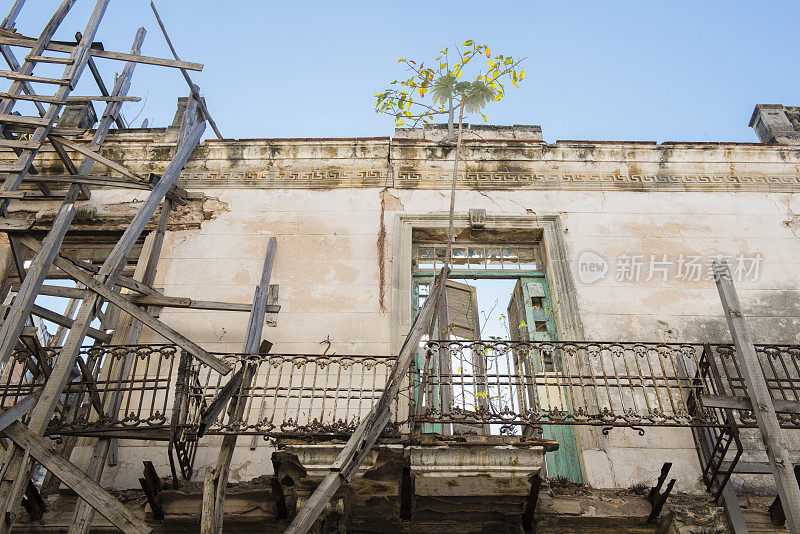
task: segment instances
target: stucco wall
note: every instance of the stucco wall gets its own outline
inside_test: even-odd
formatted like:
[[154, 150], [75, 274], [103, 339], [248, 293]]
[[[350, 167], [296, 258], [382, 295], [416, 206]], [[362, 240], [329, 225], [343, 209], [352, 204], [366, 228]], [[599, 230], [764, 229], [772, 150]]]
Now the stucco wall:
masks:
[[[735, 282], [756, 342], [800, 343], [800, 294], [798, 290], [800, 251], [798, 152], [785, 147], [746, 146], [556, 145], [506, 143], [468, 148], [471, 173], [460, 182], [455, 211], [463, 215], [471, 208], [485, 208], [488, 216], [559, 216], [584, 338], [598, 340], [724, 342], [729, 340], [714, 282], [703, 272], [700, 281], [677, 279], [678, 259], [700, 256], [704, 265], [714, 254], [760, 258], [758, 277]], [[213, 216], [198, 229], [171, 231], [167, 235], [155, 285], [167, 294], [198, 299], [249, 302], [259, 277], [268, 238], [277, 236], [278, 246], [272, 282], [280, 285], [278, 327], [264, 329], [275, 353], [321, 353], [329, 336], [333, 353], [391, 354], [393, 325], [406, 320], [392, 304], [398, 299], [394, 260], [397, 216], [445, 213], [448, 206], [447, 149], [411, 140], [390, 148], [387, 141], [351, 142], [293, 142], [207, 143], [186, 171], [183, 186], [217, 199]], [[653, 429], [640, 436], [634, 430], [613, 429], [607, 437], [594, 430], [579, 432], [587, 482], [597, 487], [623, 487], [655, 481], [663, 461], [671, 461], [679, 491], [701, 491], [699, 466], [689, 430]], [[160, 318], [210, 351], [240, 351], [247, 314], [169, 309]], [[165, 458], [163, 445], [124, 441], [119, 467], [105, 470], [106, 482], [135, 488], [141, 459]], [[250, 439], [242, 438], [233, 464], [232, 481], [269, 473], [269, 447], [263, 441], [255, 452], [249, 450]], [[578, 262], [587, 250], [609, 262], [609, 273], [591, 284], [578, 277]], [[639, 280], [616, 280], [615, 266], [621, 256], [641, 256], [643, 274]], [[195, 465], [197, 474], [216, 460], [217, 440], [205, 438]], [[666, 281], [659, 275], [647, 280], [650, 257], [671, 261]], [[383, 258], [377, 244], [382, 215], [387, 234]], [[380, 269], [385, 271], [385, 299], [381, 306]], [[137, 152], [118, 152], [121, 159], [135, 161]], [[797, 431], [787, 437], [800, 449]], [[319, 169], [335, 169], [335, 178]], [[142, 341], [157, 340], [147, 333]]]

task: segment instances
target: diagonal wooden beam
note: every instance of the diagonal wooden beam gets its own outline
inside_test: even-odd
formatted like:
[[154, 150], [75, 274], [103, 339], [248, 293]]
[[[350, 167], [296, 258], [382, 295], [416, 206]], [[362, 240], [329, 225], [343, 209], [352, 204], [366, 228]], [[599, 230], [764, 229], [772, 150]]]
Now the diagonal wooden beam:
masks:
[[385, 388], [380, 397], [369, 413], [361, 422], [338, 456], [331, 468], [331, 472], [322, 481], [283, 534], [307, 534], [322, 511], [344, 481], [349, 481], [354, 474], [363, 459], [370, 451], [382, 433], [390, 417], [390, 406], [397, 396], [401, 383], [407, 376], [422, 337], [429, 327], [433, 319], [435, 309], [442, 293], [449, 273], [449, 267], [445, 266], [437, 278], [429, 295], [414, 321], [392, 369]]
[[25, 450], [43, 466], [94, 508], [115, 526], [125, 533], [138, 534], [146, 534], [152, 531], [142, 518], [137, 516], [117, 499], [88, 477], [76, 466], [50, 450], [49, 445], [44, 438], [37, 435], [20, 422], [13, 422], [1, 432], [19, 447]]
[[[175, 60], [110, 51], [102, 50], [98, 47], [91, 47], [90, 52], [92, 57], [160, 66], [170, 67], [195, 71], [202, 71], [203, 65], [199, 63], [186, 61]], [[0, 33], [0, 45], [11, 46], [16, 46], [24, 48], [31, 48], [35, 41], [33, 38], [21, 36], [15, 33]], [[75, 44], [61, 41], [51, 41], [43, 50], [70, 53], [75, 48]]]
[[4, 430], [10, 424], [18, 420], [29, 412], [37, 402], [39, 396], [33, 395], [29, 395], [18, 401], [14, 405], [0, 413], [0, 431]]
[[107, 286], [59, 256], [55, 258], [53, 264], [73, 278], [104, 299], [141, 322], [156, 332], [189, 352], [199, 360], [223, 375], [229, 373], [231, 369], [230, 365], [209, 353], [173, 329], [147, 313], [131, 302], [125, 297], [115, 292]]
[[[70, 318], [69, 318], [38, 305], [34, 305], [31, 311], [32, 314], [60, 326], [67, 328], [72, 328], [74, 321]], [[87, 329], [87, 336], [107, 344], [111, 339], [111, 335], [106, 332], [91, 327]]]
[[[181, 67], [181, 72], [190, 88], [193, 98], [195, 99], [205, 118], [210, 124], [218, 139], [224, 139], [215, 122], [211, 116], [196, 86], [192, 81], [186, 69]], [[153, 1], [150, 4], [156, 18], [157, 22], [174, 57], [176, 61], [180, 60], [163, 23]]]
[[[54, 147], [60, 145], [85, 155], [84, 156], [104, 165], [109, 168], [118, 172], [123, 175], [136, 181], [143, 182], [144, 180], [142, 177], [132, 172], [123, 166], [105, 157], [94, 151], [79, 144], [74, 143], [56, 135], [50, 135], [49, 138]], [[70, 174], [79, 174], [77, 171]]]

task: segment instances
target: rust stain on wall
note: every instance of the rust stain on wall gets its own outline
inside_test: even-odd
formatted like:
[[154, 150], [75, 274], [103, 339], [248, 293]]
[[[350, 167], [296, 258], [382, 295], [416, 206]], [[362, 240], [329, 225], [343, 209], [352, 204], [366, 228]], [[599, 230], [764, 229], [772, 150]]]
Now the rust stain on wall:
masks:
[[385, 284], [385, 259], [386, 237], [386, 231], [384, 217], [386, 206], [385, 194], [386, 190], [381, 191], [380, 200], [379, 229], [377, 240], [378, 261], [379, 279], [379, 308], [381, 312], [386, 312], [385, 295], [386, 291]]

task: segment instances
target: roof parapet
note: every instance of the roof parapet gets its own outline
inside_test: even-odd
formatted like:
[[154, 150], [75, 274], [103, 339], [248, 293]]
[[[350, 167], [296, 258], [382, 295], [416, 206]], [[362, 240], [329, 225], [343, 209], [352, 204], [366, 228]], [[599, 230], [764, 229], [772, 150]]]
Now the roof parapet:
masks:
[[[518, 140], [543, 141], [541, 126], [535, 125], [472, 125], [464, 122], [463, 139], [468, 140]], [[433, 141], [443, 141], [447, 136], [448, 129], [446, 124], [427, 124], [422, 127], [400, 128], [395, 128], [395, 138], [406, 138], [421, 139]]]
[[753, 112], [749, 124], [755, 131], [762, 143], [779, 143], [793, 145], [800, 145], [800, 107], [791, 107], [778, 104], [757, 104]]

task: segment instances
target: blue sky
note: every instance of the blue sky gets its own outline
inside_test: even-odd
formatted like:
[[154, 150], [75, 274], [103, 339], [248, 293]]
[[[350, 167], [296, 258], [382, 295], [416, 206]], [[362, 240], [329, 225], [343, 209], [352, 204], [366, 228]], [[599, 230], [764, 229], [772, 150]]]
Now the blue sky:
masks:
[[[392, 135], [392, 119], [374, 114], [372, 95], [403, 74], [396, 57], [431, 58], [445, 45], [469, 39], [489, 43], [495, 51], [526, 58], [527, 84], [488, 109], [491, 124], [541, 124], [545, 140], [570, 139], [615, 140], [757, 141], [747, 123], [755, 103], [800, 104], [797, 92], [800, 70], [796, 66], [800, 4], [793, 2], [504, 2], [323, 2], [191, 1], [160, 0], [157, 5], [182, 59], [205, 63], [202, 73], [193, 73], [225, 138], [275, 137], [344, 137]], [[145, 117], [154, 125], [166, 125], [173, 117], [176, 97], [187, 94], [185, 83], [177, 70], [139, 65], [130, 93], [147, 99], [125, 105], [125, 115], [138, 126]], [[168, 57], [168, 51], [146, 0], [112, 0], [98, 36], [108, 50], [128, 51], [136, 29], [142, 25], [149, 31], [142, 53]], [[58, 2], [54, 0], [28, 0], [17, 23], [21, 33], [36, 36]], [[83, 27], [95, 0], [79, 0], [55, 37], [66, 40]], [[122, 63], [98, 59], [109, 85]], [[85, 74], [78, 95], [93, 90]]]

